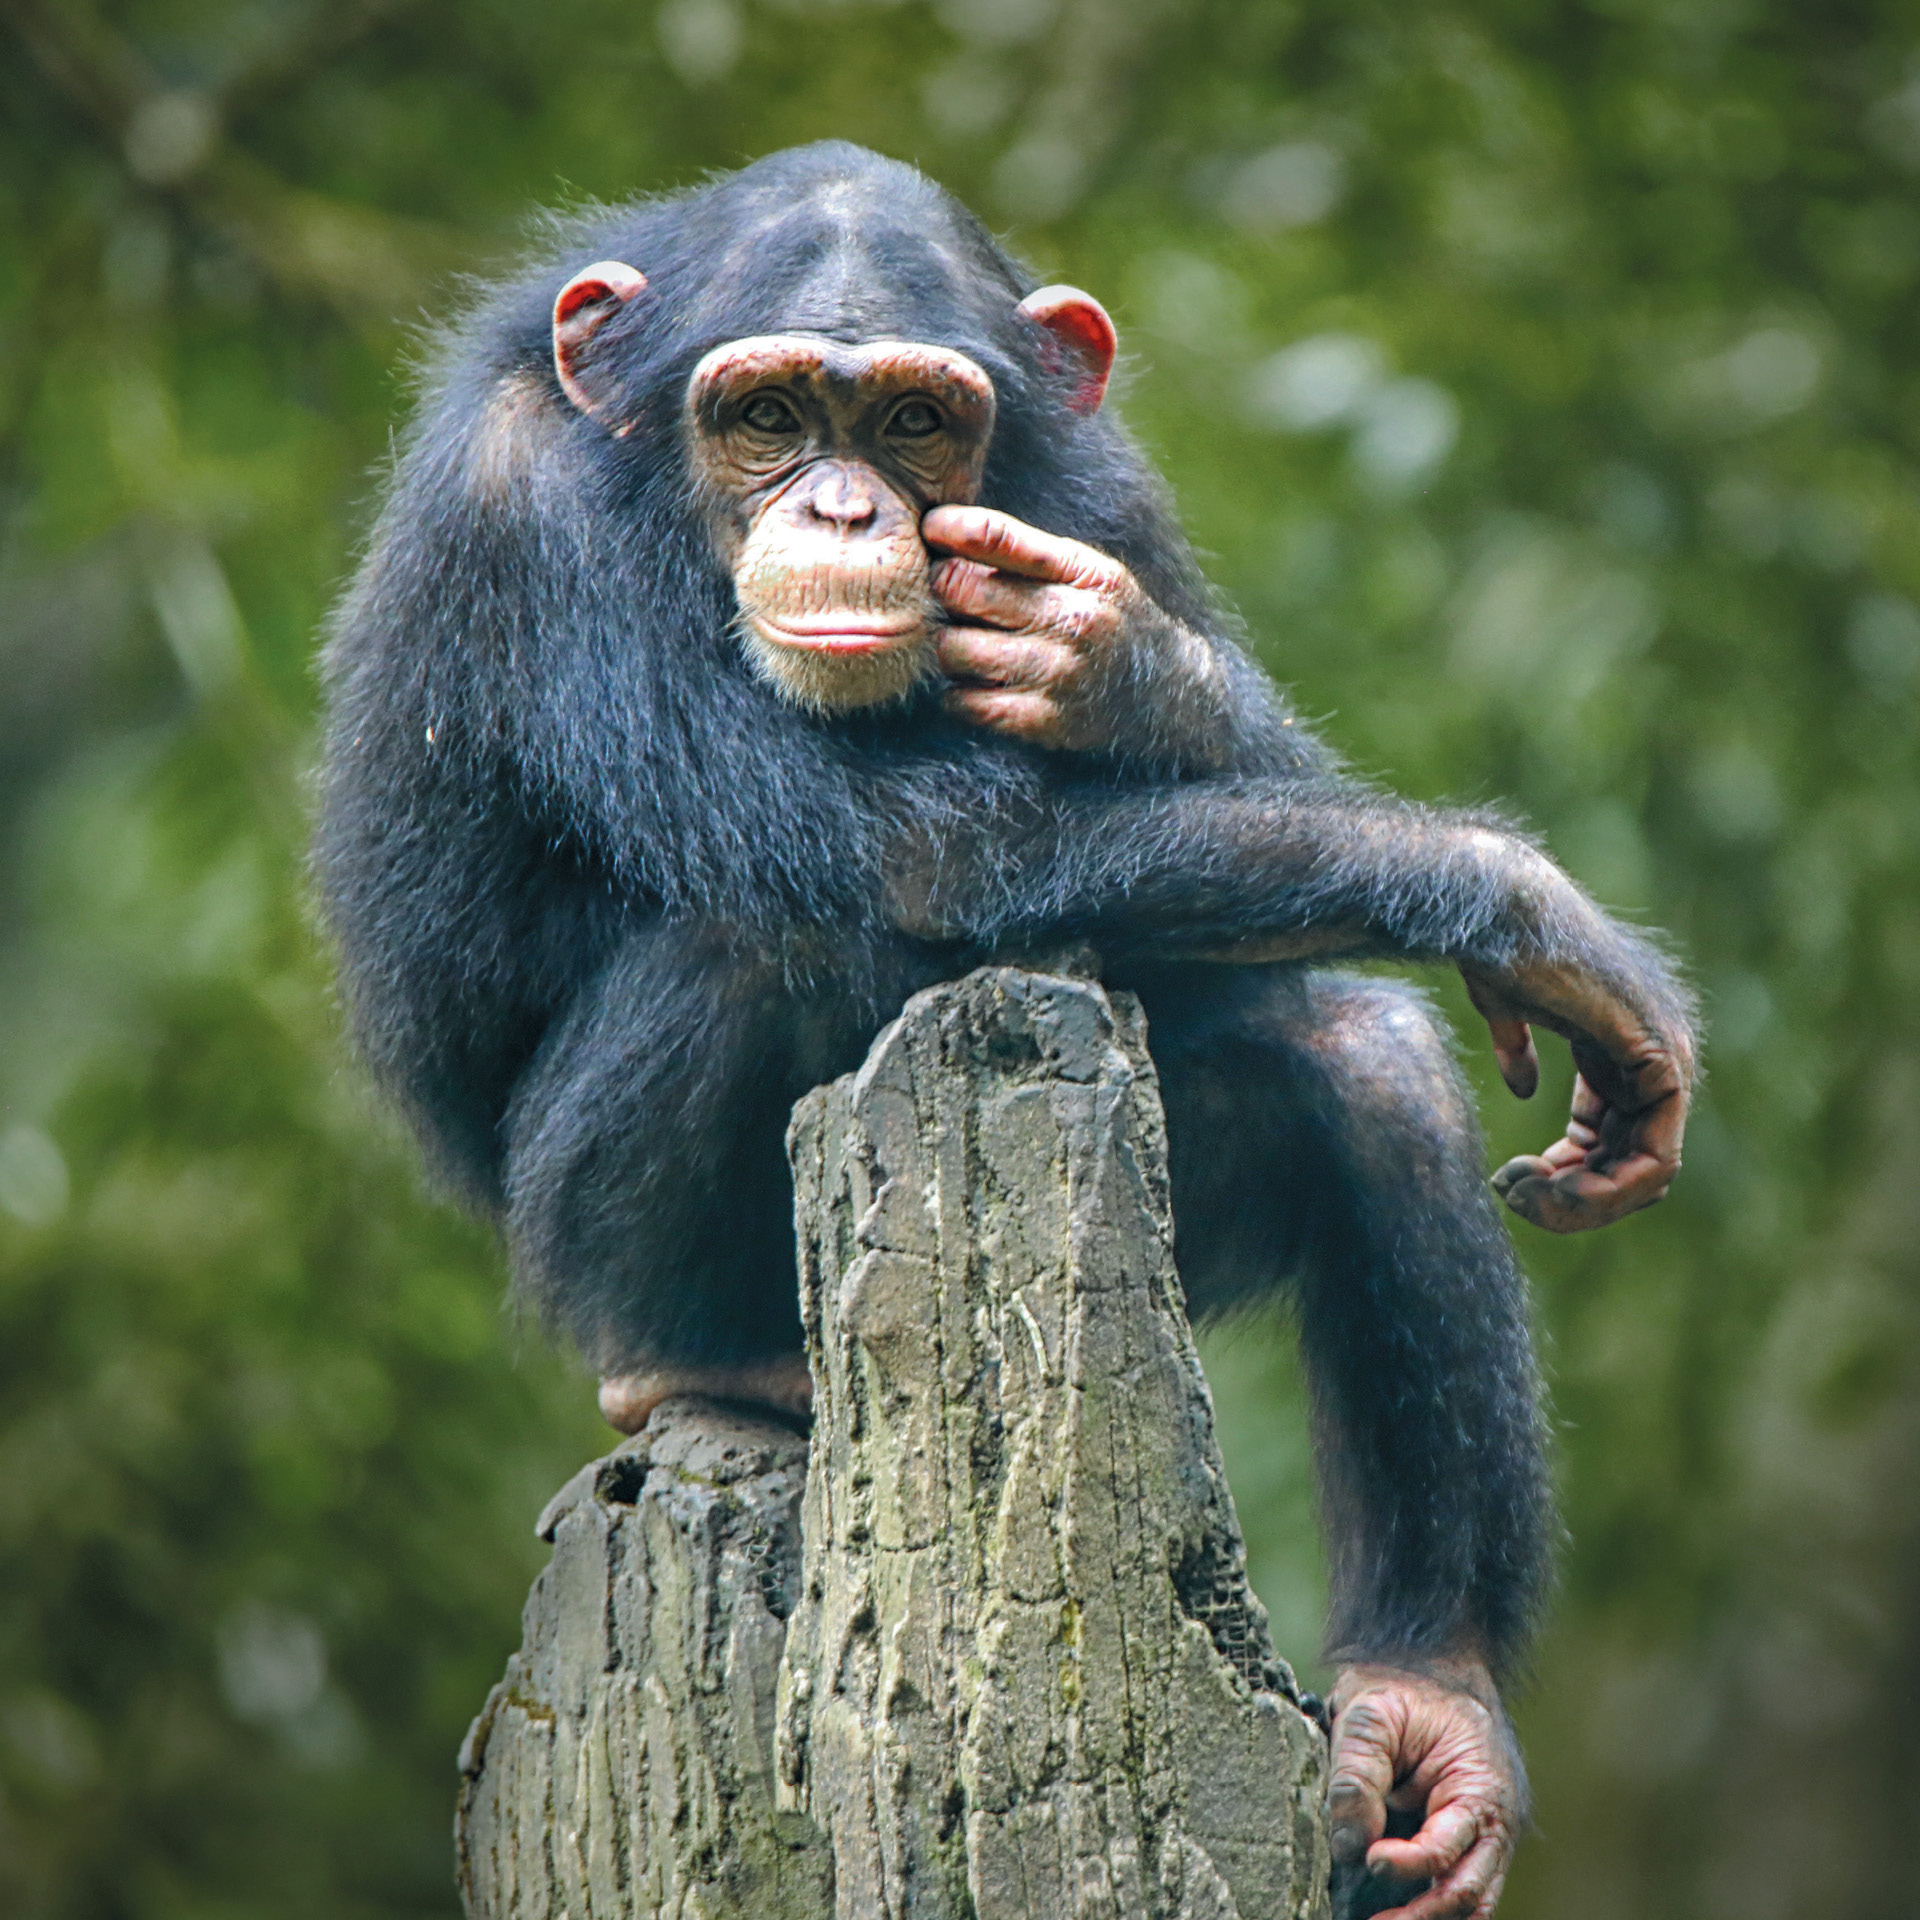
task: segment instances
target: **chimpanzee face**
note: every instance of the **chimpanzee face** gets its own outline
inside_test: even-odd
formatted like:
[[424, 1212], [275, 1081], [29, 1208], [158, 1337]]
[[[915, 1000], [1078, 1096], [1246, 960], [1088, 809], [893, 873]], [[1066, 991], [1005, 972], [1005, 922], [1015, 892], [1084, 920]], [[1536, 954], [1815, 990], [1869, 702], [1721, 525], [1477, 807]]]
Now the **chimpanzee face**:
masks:
[[[996, 414], [993, 383], [981, 365], [949, 347], [889, 340], [852, 344], [797, 331], [734, 340], [708, 352], [690, 375], [680, 428], [716, 554], [735, 586], [742, 644], [755, 669], [788, 700], [817, 712], [849, 711], [897, 701], [934, 671], [934, 637], [940, 622], [920, 520], [931, 507], [977, 500]], [[554, 310], [554, 359], [563, 389], [582, 413], [601, 418], [611, 384], [587, 351], [601, 324], [647, 286], [643, 275], [619, 262], [602, 262], [574, 276], [561, 291]], [[1113, 326], [1097, 302], [1073, 289], [1054, 287], [1028, 297], [1015, 311], [1041, 331], [1051, 356], [1069, 355], [1081, 377], [1068, 404], [1083, 412], [1098, 406], [1114, 353]]]
[[737, 340], [706, 355], [690, 378], [683, 424], [689, 455], [708, 507], [717, 553], [734, 579], [747, 654], [768, 681], [797, 704], [830, 711], [867, 706], [896, 699], [930, 672], [937, 615], [919, 523], [928, 507], [976, 499], [994, 419], [995, 391], [985, 371], [961, 353], [926, 345], [887, 341], [850, 346], [803, 334]]

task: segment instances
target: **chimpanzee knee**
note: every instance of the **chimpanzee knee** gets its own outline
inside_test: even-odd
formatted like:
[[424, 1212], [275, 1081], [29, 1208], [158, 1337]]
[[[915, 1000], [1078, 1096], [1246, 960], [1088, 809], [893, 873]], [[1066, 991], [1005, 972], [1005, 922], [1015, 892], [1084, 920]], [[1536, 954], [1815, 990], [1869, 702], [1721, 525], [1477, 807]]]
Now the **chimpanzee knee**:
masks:
[[1495, 1211], [1485, 1192], [1480, 1134], [1474, 1107], [1451, 1054], [1447, 1036], [1423, 992], [1404, 983], [1320, 973], [1305, 977], [1306, 1019], [1294, 1038], [1323, 1076], [1327, 1117], [1339, 1136], [1350, 1172], [1368, 1184], [1402, 1188], [1409, 1199], [1470, 1205], [1491, 1220]]
[[1289, 969], [1193, 967], [1157, 969], [1138, 980], [1167, 1112], [1179, 1267], [1194, 1311], [1202, 1315], [1272, 1292], [1336, 1240], [1349, 1243], [1369, 1226], [1391, 1234], [1400, 1215], [1455, 1208], [1490, 1224], [1476, 1120], [1441, 1029], [1422, 995], [1400, 983]]

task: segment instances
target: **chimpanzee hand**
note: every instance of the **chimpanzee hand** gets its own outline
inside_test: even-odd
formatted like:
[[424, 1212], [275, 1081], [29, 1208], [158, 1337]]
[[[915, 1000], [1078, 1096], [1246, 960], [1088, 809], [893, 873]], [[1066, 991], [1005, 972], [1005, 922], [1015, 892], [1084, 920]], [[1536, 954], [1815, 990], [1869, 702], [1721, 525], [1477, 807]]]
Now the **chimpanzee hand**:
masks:
[[[1148, 701], [1143, 684], [1159, 670], [1172, 676], [1183, 708], [1220, 677], [1205, 640], [1159, 609], [1122, 563], [1082, 543], [1039, 531], [1001, 512], [977, 507], [941, 506], [925, 515], [921, 528], [928, 545], [954, 555], [935, 566], [931, 587], [940, 604], [963, 623], [945, 627], [938, 636], [938, 664], [959, 683], [945, 697], [950, 712], [1044, 748], [1082, 751], [1123, 745], [1129, 718]], [[1160, 687], [1150, 696], [1159, 724], [1168, 720], [1168, 689]], [[1182, 714], [1182, 727], [1204, 726], [1208, 715]]]
[[[1381, 1894], [1357, 1904], [1400, 1920], [1481, 1920], [1495, 1909], [1524, 1816], [1525, 1790], [1518, 1755], [1489, 1675], [1477, 1660], [1437, 1664], [1431, 1675], [1368, 1664], [1342, 1669], [1332, 1696], [1334, 1723], [1328, 1801], [1333, 1859], [1341, 1879], [1364, 1859], [1367, 1877], [1380, 1883]], [[1406, 1839], [1385, 1838], [1389, 1812], [1421, 1816], [1422, 1825]], [[1404, 1889], [1409, 1896], [1402, 1904], [1380, 1907]]]
[[1488, 1025], [1503, 1076], [1516, 1096], [1529, 1099], [1537, 1087], [1538, 1063], [1528, 1023], [1544, 1025], [1568, 1037], [1579, 1070], [1566, 1134], [1540, 1155], [1516, 1157], [1496, 1171], [1492, 1183], [1515, 1213], [1550, 1231], [1571, 1232], [1602, 1226], [1663, 1199], [1678, 1168], [1695, 1070], [1694, 1045], [1683, 1016], [1650, 994], [1569, 966], [1537, 963], [1502, 972], [1462, 969], [1469, 995]]

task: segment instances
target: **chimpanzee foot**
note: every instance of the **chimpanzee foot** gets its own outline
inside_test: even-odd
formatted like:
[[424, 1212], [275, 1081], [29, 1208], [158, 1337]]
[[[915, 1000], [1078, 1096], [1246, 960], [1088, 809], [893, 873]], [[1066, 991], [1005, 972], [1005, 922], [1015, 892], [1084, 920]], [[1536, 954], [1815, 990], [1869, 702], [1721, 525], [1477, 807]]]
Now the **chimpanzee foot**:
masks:
[[686, 1395], [754, 1403], [803, 1420], [811, 1409], [812, 1382], [805, 1356], [797, 1353], [733, 1366], [662, 1366], [639, 1372], [610, 1375], [601, 1380], [597, 1399], [604, 1417], [615, 1429], [630, 1435], [643, 1429], [656, 1408], [668, 1399]]

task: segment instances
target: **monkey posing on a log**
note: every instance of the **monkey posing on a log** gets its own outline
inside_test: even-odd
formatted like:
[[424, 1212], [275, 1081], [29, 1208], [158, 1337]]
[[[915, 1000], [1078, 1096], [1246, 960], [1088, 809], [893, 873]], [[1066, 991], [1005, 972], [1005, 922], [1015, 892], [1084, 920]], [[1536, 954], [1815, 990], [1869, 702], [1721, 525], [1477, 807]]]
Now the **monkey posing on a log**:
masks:
[[[1395, 1883], [1431, 1879], [1412, 1920], [1490, 1911], [1509, 1858], [1524, 1791], [1500, 1701], [1539, 1607], [1554, 1535], [1522, 1281], [1487, 1187], [1473, 1109], [1419, 994], [1330, 964], [1391, 957], [1459, 967], [1514, 1093], [1534, 1091], [1533, 1026], [1566, 1036], [1581, 1074], [1565, 1135], [1493, 1176], [1511, 1209], [1556, 1232], [1600, 1226], [1660, 1199], [1677, 1168], [1694, 1058], [1687, 996], [1652, 945], [1601, 913], [1536, 846], [1496, 816], [1415, 806], [1346, 776], [1232, 640], [1151, 470], [1101, 405], [1116, 336], [1095, 299], [1034, 280], [949, 196], [907, 167], [834, 143], [779, 155], [692, 191], [563, 223], [548, 258], [488, 297], [449, 334], [325, 659], [331, 707], [317, 863], [361, 1045], [449, 1183], [505, 1226], [522, 1293], [586, 1351], [612, 1424], [633, 1431], [666, 1394], [692, 1389], [805, 1408], [784, 1130], [797, 1095], [852, 1068], [909, 993], [980, 963], [1084, 941], [1144, 1004], [1168, 1119], [1179, 1268], [1196, 1315], [1291, 1288], [1309, 1367], [1333, 1575], [1334, 1853]], [[1410, 1839], [1383, 1839], [1389, 1806], [1424, 1822]]]

